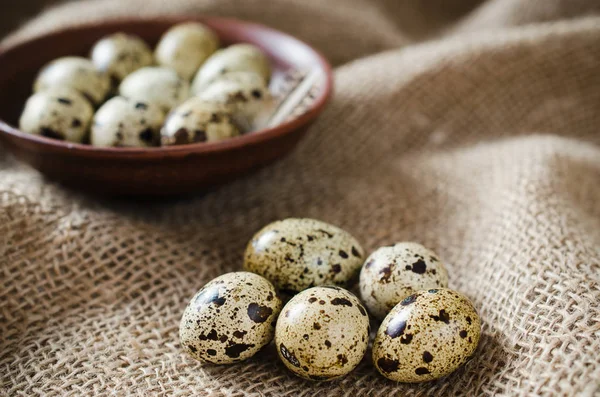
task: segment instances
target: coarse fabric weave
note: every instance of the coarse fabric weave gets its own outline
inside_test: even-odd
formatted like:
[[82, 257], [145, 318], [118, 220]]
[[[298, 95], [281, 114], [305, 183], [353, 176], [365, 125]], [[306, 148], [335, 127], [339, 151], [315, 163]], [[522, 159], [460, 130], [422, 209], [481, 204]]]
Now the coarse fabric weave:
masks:
[[[335, 66], [336, 94], [325, 113], [291, 156], [250, 176], [205, 194], [159, 202], [137, 203], [93, 197], [55, 185], [0, 150], [0, 389], [5, 396], [63, 395], [168, 396], [600, 396], [600, 15], [598, 0], [104, 0], [72, 2], [45, 12], [4, 41], [6, 46], [65, 26], [126, 15], [203, 14], [232, 16], [261, 22], [298, 36], [319, 48]], [[467, 295], [479, 310], [484, 329], [477, 353], [468, 364], [443, 380], [422, 384], [396, 384], [380, 376], [371, 364], [370, 351], [357, 369], [343, 379], [319, 384], [294, 377], [278, 359], [273, 344], [246, 362], [229, 366], [203, 365], [188, 357], [178, 345], [178, 324], [187, 302], [205, 282], [223, 273], [241, 269], [243, 249], [253, 233], [271, 221], [288, 217], [313, 217], [341, 226], [357, 237], [368, 251], [400, 240], [418, 241], [436, 251], [447, 262], [451, 286]]]

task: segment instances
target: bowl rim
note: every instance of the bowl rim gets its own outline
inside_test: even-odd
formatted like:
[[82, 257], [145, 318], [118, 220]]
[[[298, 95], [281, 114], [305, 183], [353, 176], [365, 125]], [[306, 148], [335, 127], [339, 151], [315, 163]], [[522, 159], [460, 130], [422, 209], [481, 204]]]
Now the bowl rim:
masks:
[[322, 53], [307, 43], [289, 34], [262, 24], [250, 21], [228, 17], [170, 15], [165, 17], [114, 18], [71, 26], [40, 36], [34, 37], [7, 47], [0, 47], [0, 63], [13, 52], [24, 46], [32, 45], [59, 36], [87, 29], [100, 28], [104, 26], [146, 23], [162, 23], [169, 22], [173, 24], [189, 21], [204, 22], [208, 21], [218, 23], [250, 27], [263, 31], [267, 31], [294, 41], [310, 50], [314, 54], [324, 73], [324, 88], [309, 109], [303, 114], [298, 117], [273, 127], [259, 130], [223, 141], [194, 143], [184, 145], [141, 148], [130, 148], [98, 147], [86, 144], [57, 140], [37, 135], [26, 133], [17, 128], [12, 126], [0, 118], [0, 134], [5, 134], [21, 140], [44, 146], [55, 151], [72, 153], [79, 152], [86, 155], [136, 157], [163, 157], [170, 154], [213, 153], [237, 149], [245, 146], [258, 144], [287, 134], [310, 123], [323, 111], [325, 105], [332, 95], [334, 80], [332, 67]]

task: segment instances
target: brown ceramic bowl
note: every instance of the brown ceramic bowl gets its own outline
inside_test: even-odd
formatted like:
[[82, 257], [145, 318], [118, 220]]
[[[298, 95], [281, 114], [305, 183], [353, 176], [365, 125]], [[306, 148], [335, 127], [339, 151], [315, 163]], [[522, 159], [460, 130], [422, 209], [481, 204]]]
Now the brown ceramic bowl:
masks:
[[[315, 50], [308, 45], [288, 35], [264, 26], [232, 19], [214, 18], [165, 17], [160, 19], [117, 20], [68, 29], [29, 41], [9, 49], [0, 48], [0, 142], [19, 159], [29, 164], [50, 178], [81, 189], [111, 195], [170, 195], [187, 193], [226, 182], [272, 162], [290, 152], [304, 135], [311, 124], [324, 108], [332, 89], [332, 72], [328, 62]], [[195, 19], [214, 29], [225, 45], [238, 42], [249, 42], [262, 48], [271, 58], [275, 77], [292, 68], [307, 69], [319, 68], [325, 76], [313, 103], [302, 116], [273, 128], [254, 132], [225, 141], [146, 149], [132, 148], [99, 148], [87, 145], [69, 143], [24, 133], [15, 127], [38, 70], [49, 61], [65, 55], [87, 55], [95, 42], [103, 36], [120, 31], [136, 34], [154, 46], [163, 33], [174, 24]]]

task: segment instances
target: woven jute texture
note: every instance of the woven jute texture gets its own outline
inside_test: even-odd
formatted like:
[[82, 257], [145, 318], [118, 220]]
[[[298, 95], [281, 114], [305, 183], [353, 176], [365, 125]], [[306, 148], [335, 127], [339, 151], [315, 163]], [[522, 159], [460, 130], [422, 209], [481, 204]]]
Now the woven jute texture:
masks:
[[[7, 39], [6, 45], [65, 26], [108, 17], [177, 13], [224, 15], [259, 21], [296, 35], [320, 48], [335, 66], [336, 93], [326, 112], [291, 156], [254, 174], [208, 193], [164, 202], [136, 203], [92, 197], [57, 186], [0, 150], [0, 390], [7, 396], [57, 395], [298, 396], [421, 396], [425, 395], [600, 396], [600, 30], [599, 3], [595, 0], [491, 0], [487, 1], [407, 0], [96, 0], [73, 2], [47, 11]], [[395, 384], [376, 374], [368, 354], [357, 369], [342, 380], [316, 384], [291, 375], [279, 361], [272, 344], [247, 362], [230, 366], [203, 365], [184, 355], [178, 340], [179, 319], [188, 300], [208, 279], [241, 268], [243, 248], [254, 232], [271, 221], [291, 216], [316, 218], [341, 226], [355, 235], [368, 250], [398, 241], [413, 240], [432, 248], [447, 262], [451, 286], [471, 298], [483, 318], [483, 335], [476, 355], [466, 366], [444, 379], [420, 385]]]

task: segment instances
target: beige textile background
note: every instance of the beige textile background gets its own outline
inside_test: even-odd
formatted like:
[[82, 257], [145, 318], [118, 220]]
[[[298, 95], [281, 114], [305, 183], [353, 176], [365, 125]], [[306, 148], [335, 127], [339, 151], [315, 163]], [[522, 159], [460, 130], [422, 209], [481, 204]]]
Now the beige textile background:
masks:
[[[5, 45], [67, 25], [114, 16], [189, 13], [235, 16], [262, 22], [299, 36], [320, 48], [335, 65], [336, 94], [326, 112], [292, 156], [251, 176], [208, 193], [166, 202], [135, 203], [87, 196], [52, 183], [0, 151], [0, 393], [9, 396], [56, 395], [364, 396], [416, 395], [600, 396], [600, 2], [593, 0], [239, 0], [96, 0], [73, 2], [44, 13], [6, 41]], [[476, 357], [447, 379], [420, 385], [399, 385], [378, 376], [367, 357], [353, 373], [337, 382], [315, 384], [292, 376], [278, 360], [272, 345], [245, 363], [232, 366], [204, 366], [187, 357], [178, 346], [178, 321], [188, 299], [211, 277], [240, 268], [245, 243], [264, 223], [291, 216], [308, 216], [331, 222], [351, 231], [369, 250], [395, 241], [415, 240], [435, 249], [448, 263], [451, 286], [472, 298], [483, 319], [483, 336]]]

